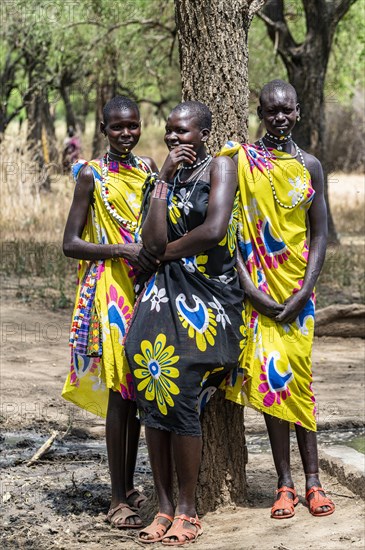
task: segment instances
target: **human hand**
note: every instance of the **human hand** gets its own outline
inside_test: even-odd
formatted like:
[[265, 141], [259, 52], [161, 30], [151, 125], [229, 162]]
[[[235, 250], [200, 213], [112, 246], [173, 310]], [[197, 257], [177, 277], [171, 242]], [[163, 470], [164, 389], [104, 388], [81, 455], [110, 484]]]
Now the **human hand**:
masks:
[[156, 271], [160, 263], [160, 261], [144, 248], [142, 243], [130, 243], [125, 245], [125, 250], [123, 254], [124, 258], [141, 272], [151, 272]]
[[196, 154], [194, 148], [192, 144], [181, 144], [172, 148], [169, 153], [165, 160], [164, 164], [160, 172], [161, 179], [167, 180], [171, 179], [174, 175], [180, 163], [184, 163], [192, 165], [196, 159]]
[[309, 299], [307, 295], [302, 293], [302, 291], [298, 291], [283, 302], [283, 310], [273, 319], [279, 323], [286, 324], [294, 322], [298, 316], [305, 306], [308, 300]]
[[270, 318], [275, 319], [284, 309], [284, 305], [277, 302], [269, 295], [258, 290], [249, 298], [255, 310], [264, 315]]

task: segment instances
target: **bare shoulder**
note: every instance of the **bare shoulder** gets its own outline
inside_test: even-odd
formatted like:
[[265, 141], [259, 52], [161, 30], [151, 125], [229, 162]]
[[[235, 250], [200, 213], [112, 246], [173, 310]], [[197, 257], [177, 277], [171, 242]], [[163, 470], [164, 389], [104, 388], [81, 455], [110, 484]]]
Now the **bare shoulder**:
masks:
[[323, 187], [323, 171], [321, 163], [314, 155], [310, 154], [305, 151], [301, 149], [306, 168], [307, 168], [311, 176], [313, 187], [317, 189]]
[[154, 160], [150, 157], [144, 156], [140, 156], [141, 159], [150, 167], [153, 172], [157, 172], [158, 170], [158, 168]]
[[302, 154], [307, 168], [310, 172], [315, 171], [322, 170], [322, 166], [319, 160], [313, 155], [307, 152], [302, 149], [300, 149], [300, 150]]
[[233, 187], [236, 187], [237, 183], [237, 167], [234, 161], [230, 157], [226, 156], [221, 156], [212, 158], [211, 168], [211, 172], [212, 182], [214, 181], [218, 183], [232, 184]]
[[234, 167], [235, 165], [233, 159], [228, 156], [223, 155], [218, 157], [213, 157], [212, 162], [212, 168], [215, 169], [220, 169], [224, 167], [228, 168], [233, 166]]
[[94, 176], [93, 171], [90, 165], [86, 164], [81, 168], [77, 178], [77, 184], [75, 190], [75, 195], [79, 198], [85, 195], [90, 199], [94, 190]]

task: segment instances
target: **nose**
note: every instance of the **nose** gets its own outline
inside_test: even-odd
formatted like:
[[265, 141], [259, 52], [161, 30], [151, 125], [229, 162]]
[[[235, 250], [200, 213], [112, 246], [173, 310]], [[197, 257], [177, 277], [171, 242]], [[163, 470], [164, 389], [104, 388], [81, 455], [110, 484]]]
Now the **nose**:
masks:
[[168, 145], [177, 145], [180, 143], [179, 140], [178, 135], [175, 133], [169, 133], [165, 138], [165, 143]]
[[284, 121], [285, 119], [284, 113], [282, 112], [278, 112], [276, 115], [276, 120], [279, 121]]
[[120, 133], [124, 136], [128, 136], [130, 135], [130, 131], [128, 127], [124, 127], [123, 129], [122, 127], [122, 132]]

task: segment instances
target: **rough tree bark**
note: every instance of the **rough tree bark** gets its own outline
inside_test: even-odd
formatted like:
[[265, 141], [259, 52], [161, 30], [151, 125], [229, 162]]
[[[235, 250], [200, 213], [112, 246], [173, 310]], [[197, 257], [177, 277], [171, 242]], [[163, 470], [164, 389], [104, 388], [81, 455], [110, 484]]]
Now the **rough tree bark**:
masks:
[[[225, 2], [221, 0], [175, 0], [175, 10], [178, 33], [183, 100], [198, 100], [208, 104], [213, 114], [213, 130], [210, 142], [211, 150], [217, 150], [230, 138], [247, 141], [248, 103], [248, 61], [247, 34], [253, 15], [263, 4], [263, 0], [237, 0], [233, 2]], [[244, 409], [225, 400], [220, 390], [207, 406], [203, 418], [203, 457], [198, 490], [198, 510], [201, 515], [223, 504], [242, 503], [246, 496], [246, 485], [245, 466], [247, 459], [244, 429]]]
[[[329, 208], [328, 195], [327, 177], [329, 170], [326, 160], [325, 141], [326, 126], [325, 121], [325, 110], [324, 87], [328, 62], [336, 27], [341, 19], [356, 0], [302, 0], [302, 6], [297, 2], [297, 9], [303, 8], [306, 22], [306, 34], [302, 43], [296, 43], [289, 29], [285, 13], [284, 0], [267, 0], [260, 14], [266, 25], [270, 37], [287, 70], [289, 82], [294, 86], [297, 91], [302, 113], [302, 119], [295, 129], [294, 138], [301, 147], [319, 158], [323, 165], [325, 178], [325, 192], [328, 208]], [[329, 239], [333, 244], [338, 242], [337, 236], [331, 213], [329, 209]]]

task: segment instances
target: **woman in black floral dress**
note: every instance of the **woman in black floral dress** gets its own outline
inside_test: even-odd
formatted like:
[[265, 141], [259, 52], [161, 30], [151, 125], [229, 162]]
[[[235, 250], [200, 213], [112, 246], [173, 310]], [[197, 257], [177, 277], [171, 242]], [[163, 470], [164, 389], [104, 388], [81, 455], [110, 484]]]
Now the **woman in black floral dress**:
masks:
[[[126, 341], [126, 351], [129, 364], [135, 380], [138, 406], [142, 420], [146, 427], [146, 435], [159, 503], [159, 511], [152, 525], [140, 532], [140, 540], [147, 543], [161, 540], [167, 545], [182, 544], [196, 539], [201, 532], [201, 525], [196, 515], [195, 504], [195, 492], [201, 457], [201, 430], [199, 418], [200, 410], [231, 369], [237, 366], [239, 356], [245, 342], [245, 332], [243, 322], [243, 293], [239, 286], [236, 268], [237, 188], [236, 170], [233, 161], [227, 157], [213, 158], [207, 154], [205, 146], [211, 128], [211, 116], [207, 107], [199, 102], [185, 102], [177, 106], [169, 116], [166, 127], [165, 141], [170, 151], [157, 181], [147, 190], [149, 205], [142, 229], [142, 240], [147, 251], [160, 259], [160, 268], [142, 287]], [[174, 460], [179, 484], [178, 504], [175, 511], [172, 496], [172, 464]]]

